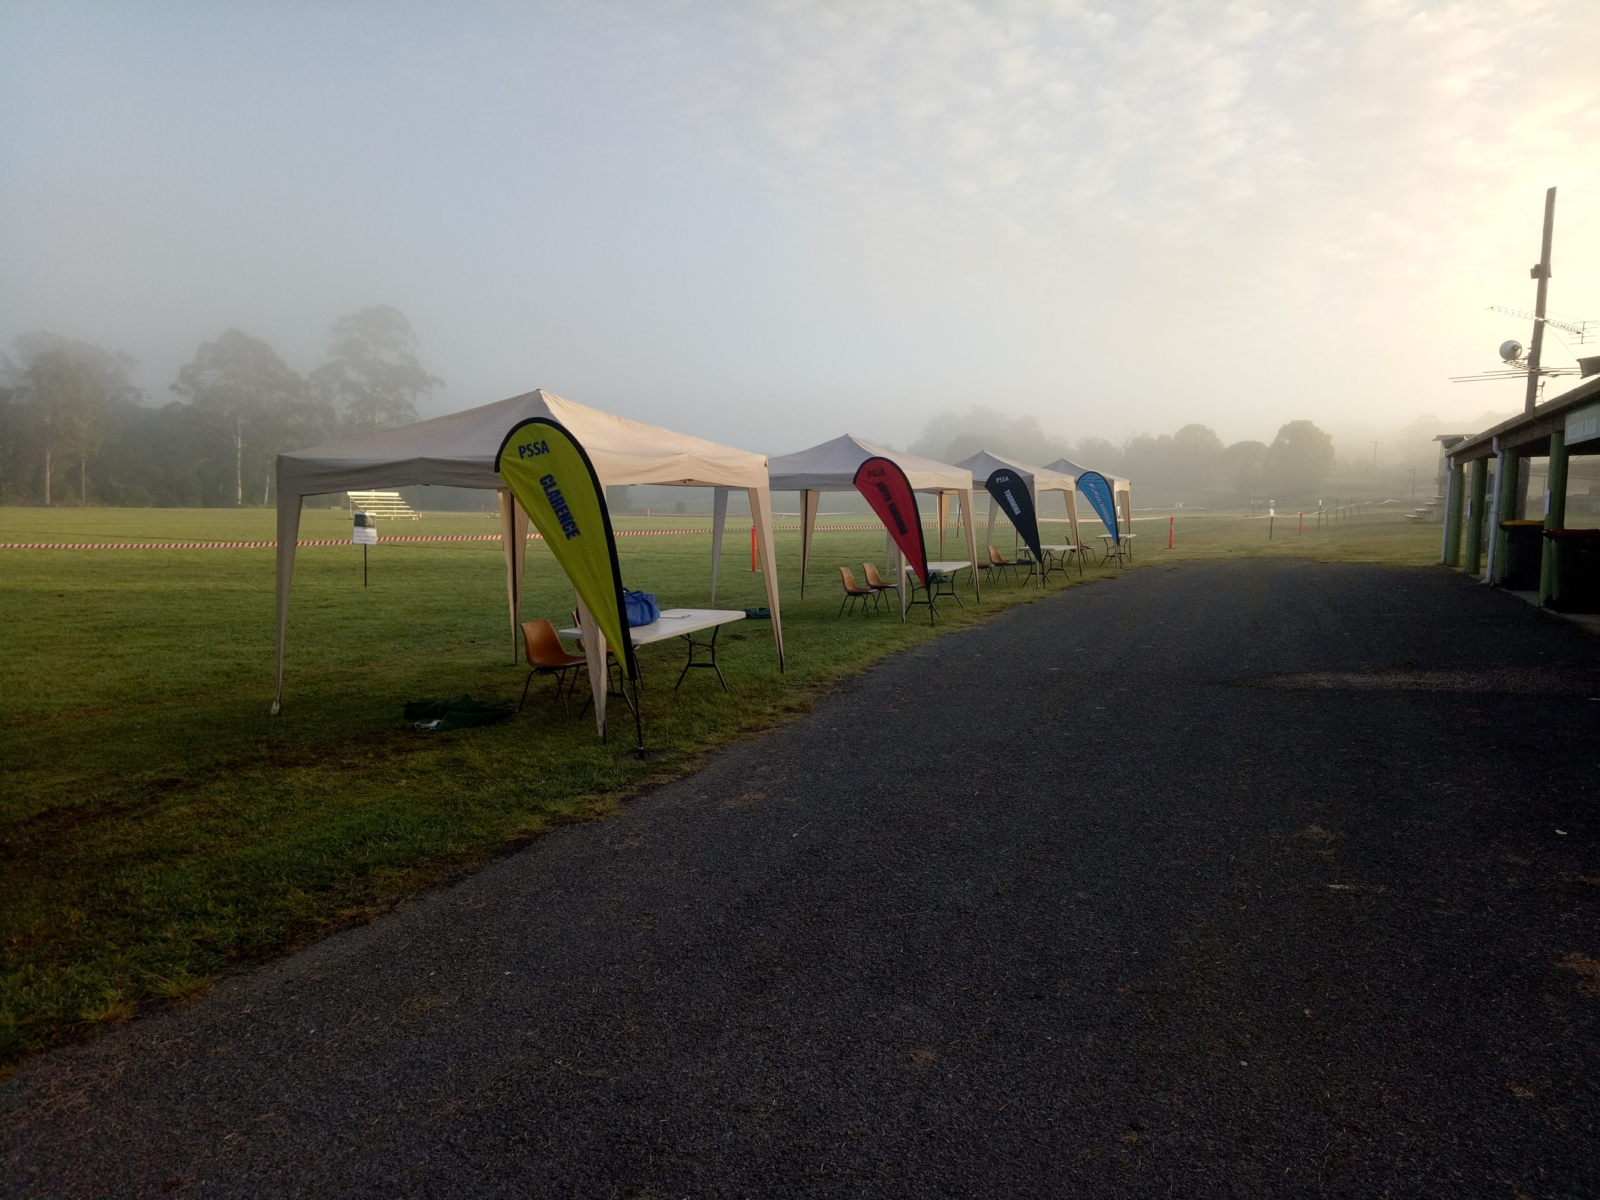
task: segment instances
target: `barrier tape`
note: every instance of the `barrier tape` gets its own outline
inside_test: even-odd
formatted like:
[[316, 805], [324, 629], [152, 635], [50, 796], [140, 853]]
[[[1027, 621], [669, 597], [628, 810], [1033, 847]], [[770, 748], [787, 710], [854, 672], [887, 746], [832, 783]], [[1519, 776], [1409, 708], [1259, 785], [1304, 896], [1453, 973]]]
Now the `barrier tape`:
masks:
[[[0, 550], [127, 550], [248, 549], [275, 549], [278, 544], [274, 541], [227, 541], [148, 543], [0, 543]], [[431, 543], [477, 541], [502, 541], [501, 534], [381, 536], [378, 543]], [[702, 528], [651, 530], [614, 530], [616, 537], [671, 536], [689, 534], [711, 534], [710, 526]], [[814, 532], [833, 532], [854, 531], [881, 532], [882, 524], [816, 526]], [[297, 547], [353, 545], [348, 539], [298, 540]], [[774, 526], [774, 532], [800, 532], [800, 526]], [[1040, 518], [1041, 522], [1065, 523], [1066, 518]], [[543, 540], [538, 532], [529, 530], [529, 540]], [[924, 523], [924, 529], [938, 529], [937, 523]], [[959, 529], [960, 525], [951, 525], [948, 529]]]
[[[240, 548], [257, 549], [276, 549], [275, 541], [232, 541], [151, 543], [0, 543], [0, 550], [157, 550]], [[433, 535], [379, 536], [378, 543], [431, 543], [477, 541], [502, 541], [501, 534], [459, 534], [455, 535]], [[614, 530], [616, 537], [671, 536], [689, 534], [709, 534], [711, 530], [707, 528], [653, 530]], [[348, 539], [298, 540], [297, 547], [353, 545]], [[881, 530], [881, 525], [817, 527], [816, 532], [864, 530]], [[799, 526], [787, 527], [774, 526], [774, 532], [799, 532]], [[529, 530], [529, 540], [543, 540], [537, 531]]]
[[[192, 542], [166, 543], [0, 543], [0, 550], [99, 550], [122, 549], [161, 550], [235, 548], [275, 549], [278, 544], [273, 541]], [[430, 543], [480, 541], [502, 541], [501, 534], [481, 534], [477, 535], [427, 535], [378, 537], [378, 543]], [[709, 532], [709, 530], [659, 530], [655, 531], [615, 531], [617, 536], [662, 536], [683, 533]], [[353, 545], [348, 539], [313, 539], [297, 541], [297, 547]], [[528, 538], [542, 540], [541, 534], [530, 530]]]

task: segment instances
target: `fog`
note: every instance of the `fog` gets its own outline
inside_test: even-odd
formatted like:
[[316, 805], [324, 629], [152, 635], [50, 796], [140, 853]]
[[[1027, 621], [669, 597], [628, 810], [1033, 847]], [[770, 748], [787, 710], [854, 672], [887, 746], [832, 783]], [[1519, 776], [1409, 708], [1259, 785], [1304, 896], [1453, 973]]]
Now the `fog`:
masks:
[[[1521, 383], [1450, 384], [1447, 377], [1495, 367], [1502, 339], [1528, 340], [1528, 322], [1486, 311], [1492, 305], [1531, 309], [1544, 188], [1559, 186], [1551, 309], [1600, 319], [1600, 10], [1592, 2], [1419, 4], [879, 4], [667, 5], [7, 5], [0, 24], [0, 344], [39, 329], [131, 354], [151, 404], [171, 401], [170, 383], [199, 346], [234, 326], [268, 342], [301, 373], [321, 362], [333, 320], [369, 305], [394, 305], [411, 320], [425, 368], [443, 379], [424, 417], [540, 387], [625, 415], [777, 455], [847, 432], [905, 447], [941, 415], [985, 407], [1026, 419], [1065, 443], [1208, 425], [1225, 441], [1271, 438], [1284, 421], [1306, 418], [1333, 432], [1340, 457], [1412, 462], [1430, 436], [1521, 409]], [[1546, 364], [1572, 365], [1570, 347], [1552, 338]]]

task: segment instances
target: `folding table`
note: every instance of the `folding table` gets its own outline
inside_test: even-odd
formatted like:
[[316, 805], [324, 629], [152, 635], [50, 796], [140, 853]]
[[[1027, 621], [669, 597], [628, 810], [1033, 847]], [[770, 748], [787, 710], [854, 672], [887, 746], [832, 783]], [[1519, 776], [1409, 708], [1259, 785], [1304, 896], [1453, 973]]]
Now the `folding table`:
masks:
[[1120, 541], [1109, 534], [1098, 535], [1104, 544], [1102, 562], [1102, 566], [1115, 557], [1120, 567], [1125, 561], [1131, 561], [1133, 557], [1132, 541], [1136, 535], [1129, 533], [1121, 535]]
[[[968, 560], [927, 562], [930, 587], [923, 587], [918, 583], [914, 570], [909, 562], [901, 561], [902, 575], [909, 574], [910, 578], [906, 581], [910, 589], [906, 609], [916, 604], [926, 604], [930, 610], [930, 623], [936, 614], [936, 601], [939, 596], [946, 596], [956, 599], [959, 606], [965, 607], [955, 590], [956, 573], [962, 569], [970, 569], [972, 565]], [[915, 599], [915, 594], [920, 588], [928, 598], [921, 600]], [[940, 590], [947, 586], [949, 590]]]
[[[675, 686], [676, 691], [691, 668], [708, 668], [714, 670], [726, 693], [728, 688], [716, 659], [717, 636], [722, 626], [747, 618], [744, 610], [722, 610], [676, 608], [663, 610], [658, 620], [647, 625], [631, 627], [630, 632], [633, 645], [637, 647], [677, 637], [683, 637], [688, 646], [688, 659]], [[559, 630], [561, 637], [576, 638], [583, 636], [578, 628]], [[692, 635], [712, 629], [712, 637], [707, 641], [697, 641]], [[709, 650], [709, 661], [696, 661], [695, 649]]]

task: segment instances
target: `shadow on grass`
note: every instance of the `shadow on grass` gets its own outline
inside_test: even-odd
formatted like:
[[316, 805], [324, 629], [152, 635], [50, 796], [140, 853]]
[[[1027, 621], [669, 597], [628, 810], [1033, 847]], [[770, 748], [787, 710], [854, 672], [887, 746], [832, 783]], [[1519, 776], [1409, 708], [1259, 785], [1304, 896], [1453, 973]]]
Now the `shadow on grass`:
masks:
[[[0, 586], [17, 622], [1, 647], [5, 753], [0, 824], [0, 1061], [10, 1061], [157, 1005], [197, 996], [227, 967], [276, 954], [382, 911], [418, 889], [458, 875], [562, 822], [602, 817], [634, 794], [695, 769], [713, 749], [807, 711], [834, 683], [892, 654], [975, 624], [1041, 593], [1003, 585], [964, 609], [945, 603], [939, 627], [886, 615], [837, 619], [837, 562], [858, 564], [882, 553], [882, 535], [831, 534], [821, 538], [807, 599], [786, 585], [783, 614], [790, 671], [779, 674], [767, 622], [727, 626], [718, 645], [729, 694], [710, 672], [692, 672], [674, 692], [683, 652], [676, 640], [642, 649], [645, 735], [659, 762], [632, 759], [632, 725], [614, 712], [611, 744], [599, 743], [592, 719], [564, 715], [548, 682], [536, 679], [524, 711], [506, 724], [450, 734], [418, 734], [399, 718], [404, 700], [464, 693], [515, 706], [527, 673], [510, 665], [503, 568], [494, 543], [408, 546], [382, 555], [365, 590], [345, 546], [303, 550], [294, 590], [284, 716], [271, 719], [271, 552], [31, 553]], [[707, 538], [628, 539], [621, 548], [627, 583], [658, 593], [663, 605], [707, 605]], [[531, 546], [524, 613], [565, 623], [572, 597], [540, 545]], [[759, 575], [725, 568], [717, 604], [740, 608], [765, 602]], [[796, 537], [780, 537], [785, 585], [799, 553]]]

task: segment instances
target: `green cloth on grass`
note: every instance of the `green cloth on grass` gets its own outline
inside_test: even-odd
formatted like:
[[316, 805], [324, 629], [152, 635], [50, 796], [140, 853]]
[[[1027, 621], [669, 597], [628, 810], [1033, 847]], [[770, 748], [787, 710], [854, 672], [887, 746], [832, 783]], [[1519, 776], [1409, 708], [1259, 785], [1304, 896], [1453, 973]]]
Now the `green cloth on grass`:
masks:
[[445, 732], [494, 723], [511, 717], [515, 710], [475, 700], [469, 695], [464, 694], [448, 700], [407, 701], [404, 708], [404, 716], [417, 730]]

